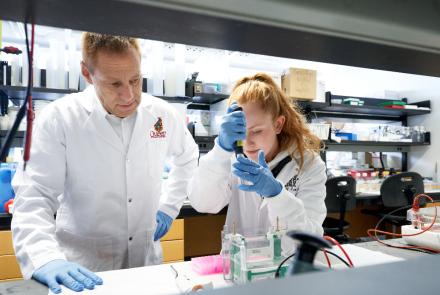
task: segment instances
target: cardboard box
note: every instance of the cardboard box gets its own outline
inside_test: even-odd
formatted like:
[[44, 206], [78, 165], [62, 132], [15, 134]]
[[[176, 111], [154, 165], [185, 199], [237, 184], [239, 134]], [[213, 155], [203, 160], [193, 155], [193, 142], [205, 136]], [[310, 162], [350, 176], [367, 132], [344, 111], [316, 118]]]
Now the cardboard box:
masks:
[[282, 75], [281, 82], [283, 91], [290, 97], [295, 99], [306, 100], [312, 100], [316, 99], [317, 79], [317, 72], [314, 70], [295, 68], [290, 68]]

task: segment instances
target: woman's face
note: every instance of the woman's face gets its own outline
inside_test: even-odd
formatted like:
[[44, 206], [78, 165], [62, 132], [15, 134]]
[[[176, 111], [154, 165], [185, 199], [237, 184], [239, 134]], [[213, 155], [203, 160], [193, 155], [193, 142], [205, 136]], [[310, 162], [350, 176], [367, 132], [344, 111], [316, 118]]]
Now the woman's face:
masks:
[[257, 103], [251, 102], [241, 105], [245, 114], [247, 130], [246, 138], [243, 143], [244, 152], [247, 157], [257, 162], [258, 162], [258, 150], [263, 150], [265, 154], [266, 162], [270, 162], [275, 157], [279, 151], [279, 148], [277, 136], [281, 131], [285, 121], [285, 117], [281, 116], [274, 120], [271, 114], [264, 111], [262, 107]]

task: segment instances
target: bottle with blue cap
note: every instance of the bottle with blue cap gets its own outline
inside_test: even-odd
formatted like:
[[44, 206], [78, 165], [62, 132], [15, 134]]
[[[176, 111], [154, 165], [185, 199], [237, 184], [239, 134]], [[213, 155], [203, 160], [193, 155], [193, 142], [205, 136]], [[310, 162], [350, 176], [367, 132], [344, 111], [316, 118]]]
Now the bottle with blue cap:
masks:
[[0, 166], [0, 213], [4, 213], [6, 212], [4, 206], [4, 204], [15, 196], [11, 183], [13, 177], [15, 173], [15, 169], [13, 169], [6, 163], [2, 163]]

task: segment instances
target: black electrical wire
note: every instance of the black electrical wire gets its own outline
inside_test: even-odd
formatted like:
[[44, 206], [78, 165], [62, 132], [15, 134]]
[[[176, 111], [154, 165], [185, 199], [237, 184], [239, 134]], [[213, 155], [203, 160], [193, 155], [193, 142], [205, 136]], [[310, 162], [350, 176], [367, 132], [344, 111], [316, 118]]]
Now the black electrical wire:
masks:
[[[391, 211], [383, 216], [377, 223], [375, 228], [377, 229], [382, 222], [389, 216], [399, 211], [412, 208], [412, 205], [408, 205], [406, 206], [400, 207], [396, 209]], [[295, 255], [295, 253], [293, 253], [293, 254], [284, 259], [280, 264], [277, 269], [275, 273], [275, 278], [278, 278], [280, 274], [279, 275], [282, 265], [283, 267], [284, 263]], [[330, 251], [326, 250], [327, 253], [335, 257], [345, 264], [346, 266], [350, 268], [350, 264], [344, 259], [335, 253], [334, 253]], [[409, 248], [405, 250], [419, 251], [417, 252], [419, 252], [431, 254], [437, 254], [434, 252], [430, 252], [427, 250]], [[323, 251], [323, 249], [320, 250]], [[378, 239], [377, 235], [376, 236]]]
[[25, 39], [26, 43], [26, 48], [28, 59], [28, 82], [25, 99], [18, 112], [15, 120], [11, 128], [8, 132], [3, 146], [1, 147], [0, 156], [0, 161], [6, 162], [6, 158], [9, 152], [10, 147], [15, 136], [17, 132], [19, 126], [26, 113], [27, 108], [28, 98], [30, 96], [33, 70], [32, 68], [31, 53], [29, 47], [29, 43], [27, 27], [27, 22], [24, 22]]
[[407, 206], [400, 207], [385, 214], [377, 223], [375, 228], [378, 229], [380, 224], [389, 216], [392, 216], [392, 214], [402, 210], [407, 210], [413, 207], [411, 206], [413, 205], [405, 205]]
[[296, 253], [294, 253], [290, 255], [283, 260], [278, 267], [275, 273], [275, 278], [278, 278], [280, 274], [281, 267], [283, 266], [286, 261], [293, 257]]
[[[275, 273], [275, 278], [279, 278], [280, 274], [280, 271], [285, 262], [294, 256], [297, 253], [293, 253], [284, 259], [279, 265]], [[335, 257], [345, 264], [347, 267], [351, 268], [350, 264], [344, 259], [335, 253], [327, 250], [325, 250], [325, 252]], [[324, 251], [322, 248], [321, 251]]]
[[[327, 250], [325, 250], [326, 253], [331, 255], [335, 257], [345, 264], [347, 267], [351, 268], [350, 264], [344, 259], [335, 253]], [[323, 249], [322, 251], [324, 251]]]

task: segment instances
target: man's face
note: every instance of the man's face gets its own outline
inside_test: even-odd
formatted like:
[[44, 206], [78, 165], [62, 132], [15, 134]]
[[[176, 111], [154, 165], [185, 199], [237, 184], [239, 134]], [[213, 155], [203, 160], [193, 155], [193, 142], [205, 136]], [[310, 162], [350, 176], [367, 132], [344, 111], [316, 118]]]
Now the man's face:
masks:
[[107, 112], [121, 118], [124, 118], [134, 113], [140, 103], [142, 88], [142, 77], [140, 68], [141, 60], [139, 53], [134, 48], [130, 48], [127, 52], [121, 53], [113, 53], [101, 50], [97, 54], [96, 60], [92, 70], [82, 63], [82, 73], [89, 83], [94, 85], [98, 97]]

